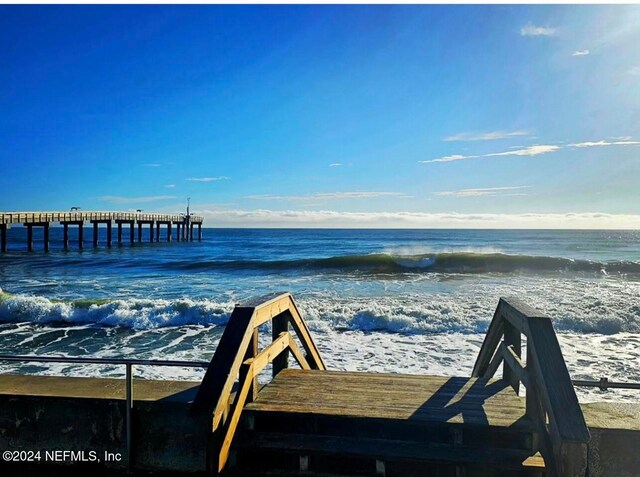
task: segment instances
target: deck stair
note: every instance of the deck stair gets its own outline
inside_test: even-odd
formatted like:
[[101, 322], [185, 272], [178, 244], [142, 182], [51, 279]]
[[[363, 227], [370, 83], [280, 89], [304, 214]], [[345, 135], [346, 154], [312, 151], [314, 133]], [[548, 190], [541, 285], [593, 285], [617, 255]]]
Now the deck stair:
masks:
[[292, 471], [355, 475], [417, 476], [434, 475], [503, 475], [532, 476], [543, 475], [544, 461], [532, 447], [533, 424], [524, 415], [524, 402], [505, 381], [480, 378], [459, 378], [286, 369], [259, 393], [256, 400], [244, 408], [244, 429], [238, 433], [233, 446], [237, 471], [258, 473], [267, 470], [287, 470]]
[[[212, 427], [207, 465], [209, 473], [236, 476], [432, 476], [518, 476], [585, 477], [589, 434], [550, 320], [516, 300], [501, 299], [476, 362], [472, 377], [452, 377], [328, 371], [291, 295], [285, 293], [236, 307], [219, 343], [193, 405], [193, 411], [211, 413]], [[258, 331], [270, 324], [272, 342], [259, 351]], [[272, 380], [260, 387], [258, 378], [271, 365]], [[527, 388], [526, 398], [519, 395], [521, 383]], [[288, 367], [292, 357], [299, 369]], [[502, 377], [493, 377], [502, 366]]]

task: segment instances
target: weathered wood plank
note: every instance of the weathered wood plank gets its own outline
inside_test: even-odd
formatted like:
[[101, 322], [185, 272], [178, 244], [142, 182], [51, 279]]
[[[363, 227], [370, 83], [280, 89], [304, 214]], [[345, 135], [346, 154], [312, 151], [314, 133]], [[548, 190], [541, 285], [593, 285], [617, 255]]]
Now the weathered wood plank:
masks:
[[353, 418], [379, 418], [404, 420], [408, 419], [429, 421], [486, 425], [511, 426], [523, 417], [524, 411], [524, 400], [516, 396], [512, 389], [504, 381], [469, 378], [456, 378], [452, 386], [447, 378], [440, 377], [396, 375], [386, 379], [375, 374], [363, 373], [343, 373], [289, 369], [282, 372], [272, 382], [263, 388], [255, 402], [247, 405], [247, 410], [259, 412], [285, 412], [336, 415]]
[[530, 451], [471, 447], [456, 447], [440, 444], [426, 444], [421, 442], [386, 440], [388, 439], [353, 438], [334, 436], [317, 436], [306, 434], [274, 433], [256, 433], [244, 442], [238, 443], [241, 448], [254, 449], [263, 449], [296, 453], [303, 452], [309, 452], [315, 455], [370, 456], [383, 460], [388, 459], [402, 459], [448, 463], [472, 463], [476, 462], [495, 466], [503, 469], [522, 470], [525, 460], [528, 466], [544, 467], [544, 461], [540, 455]]

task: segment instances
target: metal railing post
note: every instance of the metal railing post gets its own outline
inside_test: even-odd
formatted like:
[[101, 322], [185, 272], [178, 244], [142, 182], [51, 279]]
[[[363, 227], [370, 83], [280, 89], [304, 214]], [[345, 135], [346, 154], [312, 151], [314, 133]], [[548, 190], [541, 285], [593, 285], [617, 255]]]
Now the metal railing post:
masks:
[[127, 456], [128, 461], [127, 461], [129, 469], [133, 469], [133, 456], [132, 425], [133, 392], [132, 373], [132, 364], [127, 362], [126, 367], [126, 434]]

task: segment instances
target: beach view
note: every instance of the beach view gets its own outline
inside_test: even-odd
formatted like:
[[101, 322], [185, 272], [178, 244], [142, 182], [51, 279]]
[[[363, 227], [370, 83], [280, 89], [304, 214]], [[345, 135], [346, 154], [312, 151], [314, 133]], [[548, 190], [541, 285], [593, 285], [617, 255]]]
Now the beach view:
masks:
[[[415, 5], [395, 6], [369, 5], [1, 5], [0, 10], [1, 115], [0, 148], [0, 441], [2, 475], [125, 475], [264, 475], [639, 476], [640, 435], [640, 49], [640, 8], [636, 5]], [[71, 452], [32, 460], [36, 452]]]

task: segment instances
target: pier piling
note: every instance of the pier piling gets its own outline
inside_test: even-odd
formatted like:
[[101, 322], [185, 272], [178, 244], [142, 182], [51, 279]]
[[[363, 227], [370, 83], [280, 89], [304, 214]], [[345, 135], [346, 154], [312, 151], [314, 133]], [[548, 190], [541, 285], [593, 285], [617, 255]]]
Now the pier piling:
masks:
[[49, 251], [49, 224], [48, 222], [43, 224], [42, 225], [44, 229], [43, 237], [44, 245], [44, 251], [47, 252]]
[[143, 231], [142, 230], [142, 225], [144, 225], [140, 222], [138, 222], [138, 242], [141, 243], [142, 243], [142, 235]]
[[33, 229], [31, 224], [27, 224], [27, 248], [29, 252], [33, 252]]
[[93, 246], [95, 249], [98, 245], [98, 223], [94, 221], [92, 222], [93, 226]]
[[117, 241], [118, 245], [121, 245], [122, 243], [122, 222], [118, 222], [117, 225]]
[[0, 224], [0, 250], [3, 254], [7, 252], [7, 232], [8, 226], [5, 224]]
[[69, 242], [68, 223], [64, 223], [63, 226], [63, 246], [64, 250], [68, 250]]

